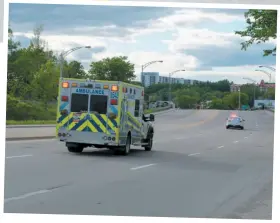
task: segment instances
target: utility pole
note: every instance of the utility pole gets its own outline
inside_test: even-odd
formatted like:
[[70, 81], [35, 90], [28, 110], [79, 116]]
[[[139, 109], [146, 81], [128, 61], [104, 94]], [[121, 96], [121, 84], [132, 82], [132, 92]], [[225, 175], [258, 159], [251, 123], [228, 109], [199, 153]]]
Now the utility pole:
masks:
[[239, 92], [239, 110], [241, 110], [241, 96], [240, 98], [241, 94], [240, 96], [241, 92], [241, 88], [240, 85], [238, 90]]

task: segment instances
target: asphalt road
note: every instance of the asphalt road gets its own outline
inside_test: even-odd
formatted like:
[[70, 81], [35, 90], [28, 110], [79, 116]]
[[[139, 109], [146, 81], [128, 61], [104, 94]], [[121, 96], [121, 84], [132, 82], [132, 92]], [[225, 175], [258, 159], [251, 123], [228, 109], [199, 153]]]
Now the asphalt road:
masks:
[[202, 110], [198, 111], [183, 111], [179, 110], [156, 116], [156, 131], [154, 148], [151, 152], [147, 152], [140, 148], [135, 148], [128, 157], [115, 156], [109, 151], [92, 149], [88, 148], [81, 154], [69, 154], [63, 143], [52, 140], [6, 142], [5, 194], [4, 213], [78, 214], [99, 215], [140, 216], [175, 217], [271, 219], [273, 160], [273, 145], [274, 119], [273, 114], [263, 111], [256, 111], [240, 112], [245, 120], [245, 130], [226, 130], [224, 124], [229, 111]]

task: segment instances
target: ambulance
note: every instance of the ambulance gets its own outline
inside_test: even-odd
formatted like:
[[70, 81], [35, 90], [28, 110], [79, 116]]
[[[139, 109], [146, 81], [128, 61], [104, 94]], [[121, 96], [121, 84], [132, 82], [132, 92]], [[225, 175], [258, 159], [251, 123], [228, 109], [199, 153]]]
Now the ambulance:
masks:
[[144, 88], [140, 86], [134, 85], [127, 83], [115, 81], [105, 81], [85, 79], [76, 79], [64, 78], [59, 81], [58, 105], [57, 112], [56, 137], [62, 142], [64, 142], [69, 152], [76, 153], [81, 153], [87, 147], [104, 148], [112, 150], [117, 154], [128, 155], [130, 151], [131, 145], [143, 147], [147, 151], [151, 151], [153, 145], [154, 127], [153, 123], [155, 119], [154, 114], [144, 115]]

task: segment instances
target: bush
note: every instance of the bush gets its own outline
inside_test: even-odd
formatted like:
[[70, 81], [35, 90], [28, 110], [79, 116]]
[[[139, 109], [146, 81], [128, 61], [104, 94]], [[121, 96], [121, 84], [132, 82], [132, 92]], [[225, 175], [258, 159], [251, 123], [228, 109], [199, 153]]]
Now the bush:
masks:
[[43, 105], [39, 103], [35, 103], [23, 102], [16, 98], [9, 95], [7, 95], [7, 105], [6, 116], [6, 120], [12, 120], [16, 121], [29, 120], [56, 120], [56, 105], [50, 105], [46, 110]]

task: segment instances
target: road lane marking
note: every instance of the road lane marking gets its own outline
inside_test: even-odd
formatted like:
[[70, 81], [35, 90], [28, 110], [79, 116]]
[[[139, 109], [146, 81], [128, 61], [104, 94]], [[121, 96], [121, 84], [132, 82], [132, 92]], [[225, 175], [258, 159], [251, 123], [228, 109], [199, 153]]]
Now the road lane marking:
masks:
[[223, 146], [219, 146], [218, 149], [225, 147]]
[[47, 193], [52, 191], [50, 190], [42, 190], [34, 192], [33, 192], [22, 195], [21, 196], [13, 197], [5, 199], [4, 198], [4, 203], [6, 203], [12, 201], [24, 199], [29, 197], [37, 195]]
[[22, 144], [41, 142], [50, 142], [55, 141], [60, 142], [56, 139], [35, 139], [33, 140], [20, 140], [10, 141], [6, 141], [6, 144]]
[[189, 156], [193, 156], [201, 154], [199, 153], [194, 153], [192, 154], [187, 155]]
[[10, 156], [6, 157], [6, 159], [19, 158], [30, 157], [34, 155], [28, 154], [30, 155], [26, 155], [14, 156]]
[[244, 139], [247, 139], [249, 137], [244, 137]]
[[131, 168], [130, 170], [136, 170], [140, 169], [145, 168], [156, 165], [155, 162], [154, 164], [150, 164], [136, 167]]
[[238, 143], [240, 141], [235, 141], [232, 143]]

